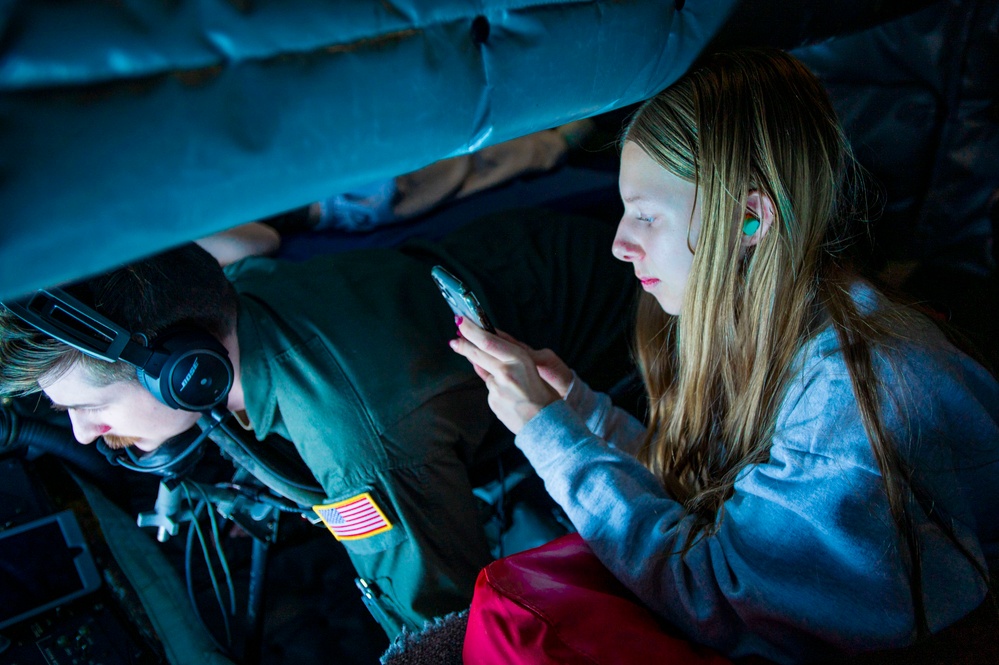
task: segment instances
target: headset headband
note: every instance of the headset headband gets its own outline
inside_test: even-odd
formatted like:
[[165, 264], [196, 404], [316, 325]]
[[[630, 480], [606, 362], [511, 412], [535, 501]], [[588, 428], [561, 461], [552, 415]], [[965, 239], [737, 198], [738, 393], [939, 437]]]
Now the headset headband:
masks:
[[109, 362], [121, 360], [138, 367], [146, 366], [153, 351], [131, 340], [131, 333], [95, 311], [61, 289], [39, 289], [23, 304], [19, 302], [4, 303], [6, 307], [17, 316], [33, 327], [87, 355]]

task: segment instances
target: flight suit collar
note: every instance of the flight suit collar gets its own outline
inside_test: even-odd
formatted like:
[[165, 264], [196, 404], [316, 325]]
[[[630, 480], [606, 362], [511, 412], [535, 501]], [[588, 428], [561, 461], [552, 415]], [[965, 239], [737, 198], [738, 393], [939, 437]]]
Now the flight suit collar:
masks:
[[277, 409], [277, 393], [275, 383], [271, 380], [269, 363], [260, 350], [264, 347], [261, 332], [257, 322], [262, 319], [253, 313], [254, 303], [244, 298], [240, 298], [238, 308], [238, 337], [240, 348], [240, 369], [246, 412], [258, 438], [262, 438], [272, 430]]

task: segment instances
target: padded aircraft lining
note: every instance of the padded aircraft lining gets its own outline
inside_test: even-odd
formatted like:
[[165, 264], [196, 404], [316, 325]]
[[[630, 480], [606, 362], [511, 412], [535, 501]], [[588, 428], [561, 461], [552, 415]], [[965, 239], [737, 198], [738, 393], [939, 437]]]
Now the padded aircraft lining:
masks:
[[735, 0], [675, 3], [658, 0], [564, 1], [544, 0], [331, 2], [319, 0], [40, 1], [11, 2], [0, 19], [3, 49], [0, 74], [0, 208], [4, 211], [0, 247], [0, 299], [89, 274], [169, 246], [426, 165], [438, 159], [630, 104], [652, 95], [682, 74], [723, 22]]
[[495, 143], [636, 103], [672, 83], [709, 44], [725, 32], [736, 41], [776, 39], [786, 47], [860, 27], [929, 2], [925, 0], [843, 0], [832, 9], [822, 0], [286, 0], [6, 0], [0, 12], [0, 299], [91, 274], [184, 242]]

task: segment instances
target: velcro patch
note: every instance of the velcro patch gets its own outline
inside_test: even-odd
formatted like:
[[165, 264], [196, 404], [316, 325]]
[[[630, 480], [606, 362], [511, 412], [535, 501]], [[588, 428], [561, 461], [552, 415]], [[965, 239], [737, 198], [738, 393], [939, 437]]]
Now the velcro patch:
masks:
[[312, 508], [318, 515], [337, 540], [355, 540], [367, 538], [388, 531], [394, 528], [383, 512], [374, 501], [370, 493], [366, 492], [345, 500], [326, 505], [317, 505]]

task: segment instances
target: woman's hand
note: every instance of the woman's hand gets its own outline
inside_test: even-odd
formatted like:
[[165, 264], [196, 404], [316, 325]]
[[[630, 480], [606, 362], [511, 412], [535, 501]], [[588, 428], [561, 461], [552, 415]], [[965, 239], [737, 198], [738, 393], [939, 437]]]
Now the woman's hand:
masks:
[[564, 399], [572, 384], [573, 378], [573, 371], [554, 352], [547, 348], [538, 350], [532, 348], [502, 331], [497, 331], [498, 336], [509, 343], [517, 345], [527, 353], [533, 362], [541, 378], [557, 392], [560, 398]]
[[471, 322], [460, 318], [456, 319], [458, 326], [459, 338], [451, 341], [451, 347], [471, 362], [478, 376], [484, 380], [489, 391], [489, 406], [501, 421], [515, 434], [545, 406], [563, 397], [571, 385], [572, 371], [550, 350], [535, 350], [502, 332], [495, 335], [486, 332]]

